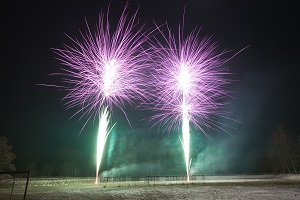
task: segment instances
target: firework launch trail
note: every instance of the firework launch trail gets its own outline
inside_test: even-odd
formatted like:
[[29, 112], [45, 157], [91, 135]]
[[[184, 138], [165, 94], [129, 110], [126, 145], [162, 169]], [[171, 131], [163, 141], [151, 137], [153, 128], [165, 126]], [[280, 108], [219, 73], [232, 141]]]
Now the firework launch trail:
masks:
[[110, 26], [108, 14], [100, 13], [99, 22], [95, 31], [91, 31], [88, 25], [85, 33], [81, 32], [81, 40], [69, 37], [73, 44], [71, 45], [64, 45], [64, 49], [54, 49], [59, 59], [65, 67], [59, 75], [63, 76], [64, 84], [63, 88], [68, 92], [64, 98], [67, 108], [80, 107], [74, 115], [81, 113], [88, 116], [86, 123], [92, 118], [94, 119], [99, 115], [99, 119], [97, 153], [96, 185], [98, 182], [98, 176], [100, 164], [104, 146], [108, 135], [112, 128], [109, 128], [110, 120], [109, 110], [111, 113], [114, 105], [121, 109], [127, 119], [124, 107], [126, 102], [132, 105], [134, 99], [143, 99], [144, 93], [141, 86], [144, 84], [143, 77], [143, 68], [147, 67], [146, 57], [142, 48], [143, 44], [147, 39], [147, 31], [143, 32], [143, 26], [139, 26], [136, 17], [136, 12], [130, 19], [126, 12], [127, 6], [126, 6], [115, 29]]
[[151, 46], [153, 54], [152, 62], [153, 60], [152, 76], [149, 81], [151, 86], [150, 88], [152, 96], [152, 109], [157, 112], [149, 119], [153, 121], [169, 132], [181, 126], [182, 136], [180, 140], [183, 148], [186, 168], [187, 180], [189, 182], [189, 174], [191, 163], [189, 156], [190, 146], [190, 134], [192, 127], [198, 129], [207, 136], [207, 129], [223, 129], [221, 125], [215, 118], [222, 116], [221, 108], [226, 105], [225, 101], [229, 96], [225, 87], [231, 82], [223, 76], [230, 74], [227, 69], [222, 65], [229, 59], [223, 59], [222, 56], [228, 52], [224, 51], [217, 54], [217, 47], [216, 43], [212, 42], [209, 36], [199, 41], [199, 30], [196, 29], [184, 38], [183, 35], [183, 28], [179, 26], [178, 36], [176, 38], [167, 24], [167, 33], [163, 32], [163, 27], [156, 26], [162, 37], [156, 36]]

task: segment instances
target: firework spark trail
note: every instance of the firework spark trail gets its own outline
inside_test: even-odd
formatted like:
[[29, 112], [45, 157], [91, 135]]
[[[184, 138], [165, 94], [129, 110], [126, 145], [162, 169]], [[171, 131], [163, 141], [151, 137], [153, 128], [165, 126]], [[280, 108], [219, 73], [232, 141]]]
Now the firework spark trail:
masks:
[[[64, 49], [53, 49], [58, 56], [58, 58], [67, 68], [62, 69], [65, 72], [56, 74], [63, 76], [64, 86], [61, 87], [69, 93], [64, 98], [65, 104], [68, 109], [75, 107], [80, 108], [72, 117], [80, 113], [84, 113], [80, 116], [80, 120], [84, 115], [89, 116], [84, 126], [92, 118], [100, 117], [98, 141], [97, 148], [102, 149], [97, 156], [97, 161], [96, 184], [98, 180], [98, 174], [103, 150], [108, 133], [109, 115], [108, 110], [112, 111], [113, 104], [120, 108], [129, 122], [126, 114], [123, 108], [126, 101], [131, 105], [134, 103], [134, 99], [144, 99], [144, 92], [143, 69], [147, 68], [147, 58], [145, 51], [142, 47], [144, 43], [148, 38], [149, 30], [143, 31], [143, 25], [139, 29], [136, 17], [137, 11], [130, 19], [126, 13], [127, 5], [126, 6], [115, 30], [111, 32], [108, 12], [106, 16], [101, 12], [99, 18], [98, 26], [93, 33], [87, 24], [87, 33], [81, 33], [82, 40], [74, 39], [68, 36], [74, 44], [72, 46], [64, 45]], [[103, 113], [100, 111], [105, 107]]]
[[95, 184], [98, 184], [98, 175], [101, 161], [104, 148], [107, 138], [113, 128], [115, 124], [111, 127], [109, 129], [109, 126], [110, 116], [108, 111], [108, 107], [105, 107], [101, 113], [99, 117], [99, 124], [97, 140], [97, 151], [96, 170], [96, 177]]
[[189, 155], [190, 141], [190, 134], [189, 119], [189, 115], [187, 110], [186, 107], [185, 109], [186, 105], [183, 97], [182, 110], [182, 133], [183, 137], [184, 138], [180, 139], [183, 147], [185, 160], [186, 170], [187, 177], [187, 181], [189, 181], [189, 177], [190, 163]]
[[211, 38], [207, 37], [200, 41], [198, 37], [200, 31], [196, 29], [192, 32], [184, 39], [182, 36], [183, 28], [179, 26], [178, 39], [172, 34], [171, 30], [167, 25], [167, 33], [163, 32], [161, 27], [156, 27], [161, 34], [163, 41], [162, 43], [157, 36], [152, 43], [151, 47], [153, 54], [153, 63], [152, 76], [150, 81], [152, 97], [152, 109], [158, 113], [149, 118], [169, 132], [181, 125], [182, 129], [182, 140], [180, 137], [184, 152], [187, 177], [189, 181], [189, 172], [191, 161], [189, 158], [189, 145], [191, 126], [197, 128], [207, 136], [206, 129], [215, 129], [224, 130], [220, 123], [214, 119], [223, 115], [221, 110], [226, 104], [226, 99], [229, 95], [225, 87], [231, 82], [223, 76], [229, 74], [228, 70], [221, 66], [230, 59], [222, 59], [223, 55], [227, 53], [226, 51], [217, 54], [217, 47], [216, 43], [211, 42]]

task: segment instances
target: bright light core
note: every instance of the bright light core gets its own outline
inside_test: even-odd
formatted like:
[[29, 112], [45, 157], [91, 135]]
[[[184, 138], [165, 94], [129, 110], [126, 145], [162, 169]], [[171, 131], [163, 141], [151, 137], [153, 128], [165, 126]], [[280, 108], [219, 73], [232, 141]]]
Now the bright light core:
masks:
[[182, 92], [184, 93], [188, 93], [188, 92], [190, 88], [191, 80], [191, 76], [187, 67], [185, 66], [187, 65], [181, 65], [180, 68], [180, 72], [178, 78], [178, 82], [180, 90], [184, 91]]
[[113, 59], [105, 65], [103, 79], [104, 84], [103, 91], [103, 92], [106, 97], [109, 96], [111, 91], [112, 91], [114, 82], [117, 78], [117, 74], [118, 66], [115, 59]]
[[181, 106], [182, 112], [184, 115], [188, 115], [188, 110], [189, 112], [188, 104], [187, 106], [185, 102], [183, 102]]

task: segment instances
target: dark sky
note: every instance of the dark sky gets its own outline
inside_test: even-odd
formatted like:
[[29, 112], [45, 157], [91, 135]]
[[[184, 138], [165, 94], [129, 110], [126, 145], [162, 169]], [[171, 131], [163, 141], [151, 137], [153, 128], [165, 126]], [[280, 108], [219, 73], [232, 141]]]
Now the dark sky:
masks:
[[[131, 14], [139, 7], [138, 18], [149, 27], [153, 26], [153, 19], [157, 24], [162, 24], [167, 20], [171, 28], [176, 30], [181, 21], [185, 6], [185, 30], [187, 34], [196, 27], [201, 28], [200, 36], [213, 35], [213, 40], [219, 43], [220, 50], [227, 49], [237, 52], [247, 46], [250, 46], [226, 64], [234, 74], [234, 79], [239, 80], [232, 85], [233, 95], [230, 106], [226, 108], [230, 113], [230, 117], [242, 123], [224, 122], [236, 127], [228, 130], [233, 136], [224, 133], [211, 139], [217, 143], [216, 150], [223, 163], [245, 160], [252, 166], [264, 150], [269, 136], [279, 123], [285, 123], [290, 131], [300, 134], [299, 77], [300, 68], [299, 53], [299, 35], [300, 14], [295, 1], [265, 1], [251, 0], [247, 1], [187, 0], [145, 0], [141, 1], [133, 0], [128, 3]], [[6, 136], [17, 151], [29, 150], [35, 152], [55, 155], [58, 150], [63, 147], [74, 148], [85, 154], [94, 155], [97, 122], [90, 122], [79, 136], [84, 120], [78, 121], [79, 117], [70, 119], [75, 110], [66, 110], [60, 100], [65, 93], [54, 88], [38, 86], [39, 83], [52, 84], [58, 84], [61, 79], [48, 75], [60, 71], [61, 66], [50, 48], [61, 48], [64, 43], [70, 44], [70, 40], [66, 37], [65, 33], [73, 37], [79, 36], [79, 30], [86, 30], [85, 17], [91, 26], [97, 23], [99, 13], [102, 8], [105, 12], [110, 2], [110, 14], [112, 22], [117, 20], [125, 5], [124, 1], [103, 1], [99, 0], [81, 1], [19, 1], [11, 0], [1, 4], [1, 83], [2, 87], [1, 108], [1, 135]], [[138, 120], [147, 113], [127, 108], [133, 124], [139, 124], [130, 128], [123, 117], [117, 113], [115, 117], [125, 121], [118, 124], [118, 129], [127, 133], [112, 136], [126, 141], [122, 143], [136, 148], [128, 149], [128, 154], [138, 154], [137, 148], [145, 148], [142, 152], [147, 153], [147, 147], [161, 160], [165, 159], [162, 149], [181, 149], [176, 133], [162, 135], [154, 129], [149, 130], [148, 126]], [[212, 141], [204, 137], [199, 132], [193, 135], [193, 152], [194, 168], [197, 173], [197, 162], [208, 148], [203, 148]], [[135, 155], [135, 160], [132, 164], [143, 163], [142, 159]], [[152, 150], [151, 142], [162, 146]], [[112, 139], [107, 146], [109, 152], [113, 146]], [[169, 154], [168, 159], [172, 159], [177, 156]], [[169, 143], [174, 140], [174, 144]]]

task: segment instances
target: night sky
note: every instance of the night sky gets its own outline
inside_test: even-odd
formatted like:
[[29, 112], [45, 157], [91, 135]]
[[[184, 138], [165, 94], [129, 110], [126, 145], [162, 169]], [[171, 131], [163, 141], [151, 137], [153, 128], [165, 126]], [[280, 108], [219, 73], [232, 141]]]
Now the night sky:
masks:
[[[196, 129], [192, 135], [192, 173], [202, 173], [211, 166], [211, 155], [206, 153], [214, 149], [214, 157], [217, 163], [222, 164], [221, 171], [230, 172], [234, 169], [238, 172], [249, 172], [264, 155], [269, 137], [279, 123], [284, 123], [288, 129], [296, 134], [300, 134], [299, 77], [300, 72], [299, 49], [299, 34], [300, 14], [295, 1], [253, 1], [181, 0], [174, 1], [169, 0], [130, 0], [128, 9], [132, 15], [139, 6], [138, 16], [140, 23], [146, 23], [146, 27], [153, 27], [153, 20], [159, 25], [167, 21], [172, 29], [177, 30], [185, 9], [185, 33], [187, 34], [195, 28], [201, 28], [200, 36], [213, 35], [213, 40], [218, 42], [220, 51], [226, 49], [235, 53], [248, 46], [245, 50], [240, 53], [226, 64], [234, 74], [233, 79], [237, 80], [232, 85], [233, 97], [229, 106], [224, 109], [229, 112], [228, 116], [240, 122], [218, 120], [234, 127], [225, 129], [231, 134], [210, 132], [212, 138], [207, 138]], [[91, 28], [97, 23], [99, 11], [106, 10], [110, 3], [110, 15], [112, 23], [117, 21], [125, 5], [125, 1], [108, 0], [72, 1], [12, 1], [1, 2], [1, 64], [1, 135], [6, 136], [13, 146], [18, 158], [18, 152], [30, 151], [37, 155], [45, 155], [48, 159], [55, 158], [63, 148], [74, 149], [94, 162], [97, 122], [90, 121], [81, 133], [86, 118], [78, 121], [80, 116], [71, 117], [77, 109], [66, 110], [61, 100], [66, 93], [55, 88], [41, 86], [37, 84], [60, 84], [60, 77], [50, 76], [51, 73], [60, 72], [61, 65], [50, 48], [62, 48], [64, 44], [72, 44], [65, 34], [74, 37], [80, 36], [79, 30], [86, 31], [85, 18]], [[103, 167], [107, 174], [113, 173], [115, 160], [122, 163], [121, 167], [133, 170], [138, 166], [147, 166], [149, 163], [160, 167], [159, 172], [166, 174], [167, 169], [176, 166], [182, 169], [169, 172], [175, 174], [181, 170], [184, 175], [184, 161], [178, 133], [160, 133], [156, 127], [150, 129], [151, 124], [140, 120], [150, 115], [147, 111], [135, 110], [128, 106], [126, 110], [133, 128], [131, 128], [122, 114], [117, 108], [113, 117], [118, 123], [115, 130], [108, 139]]]

